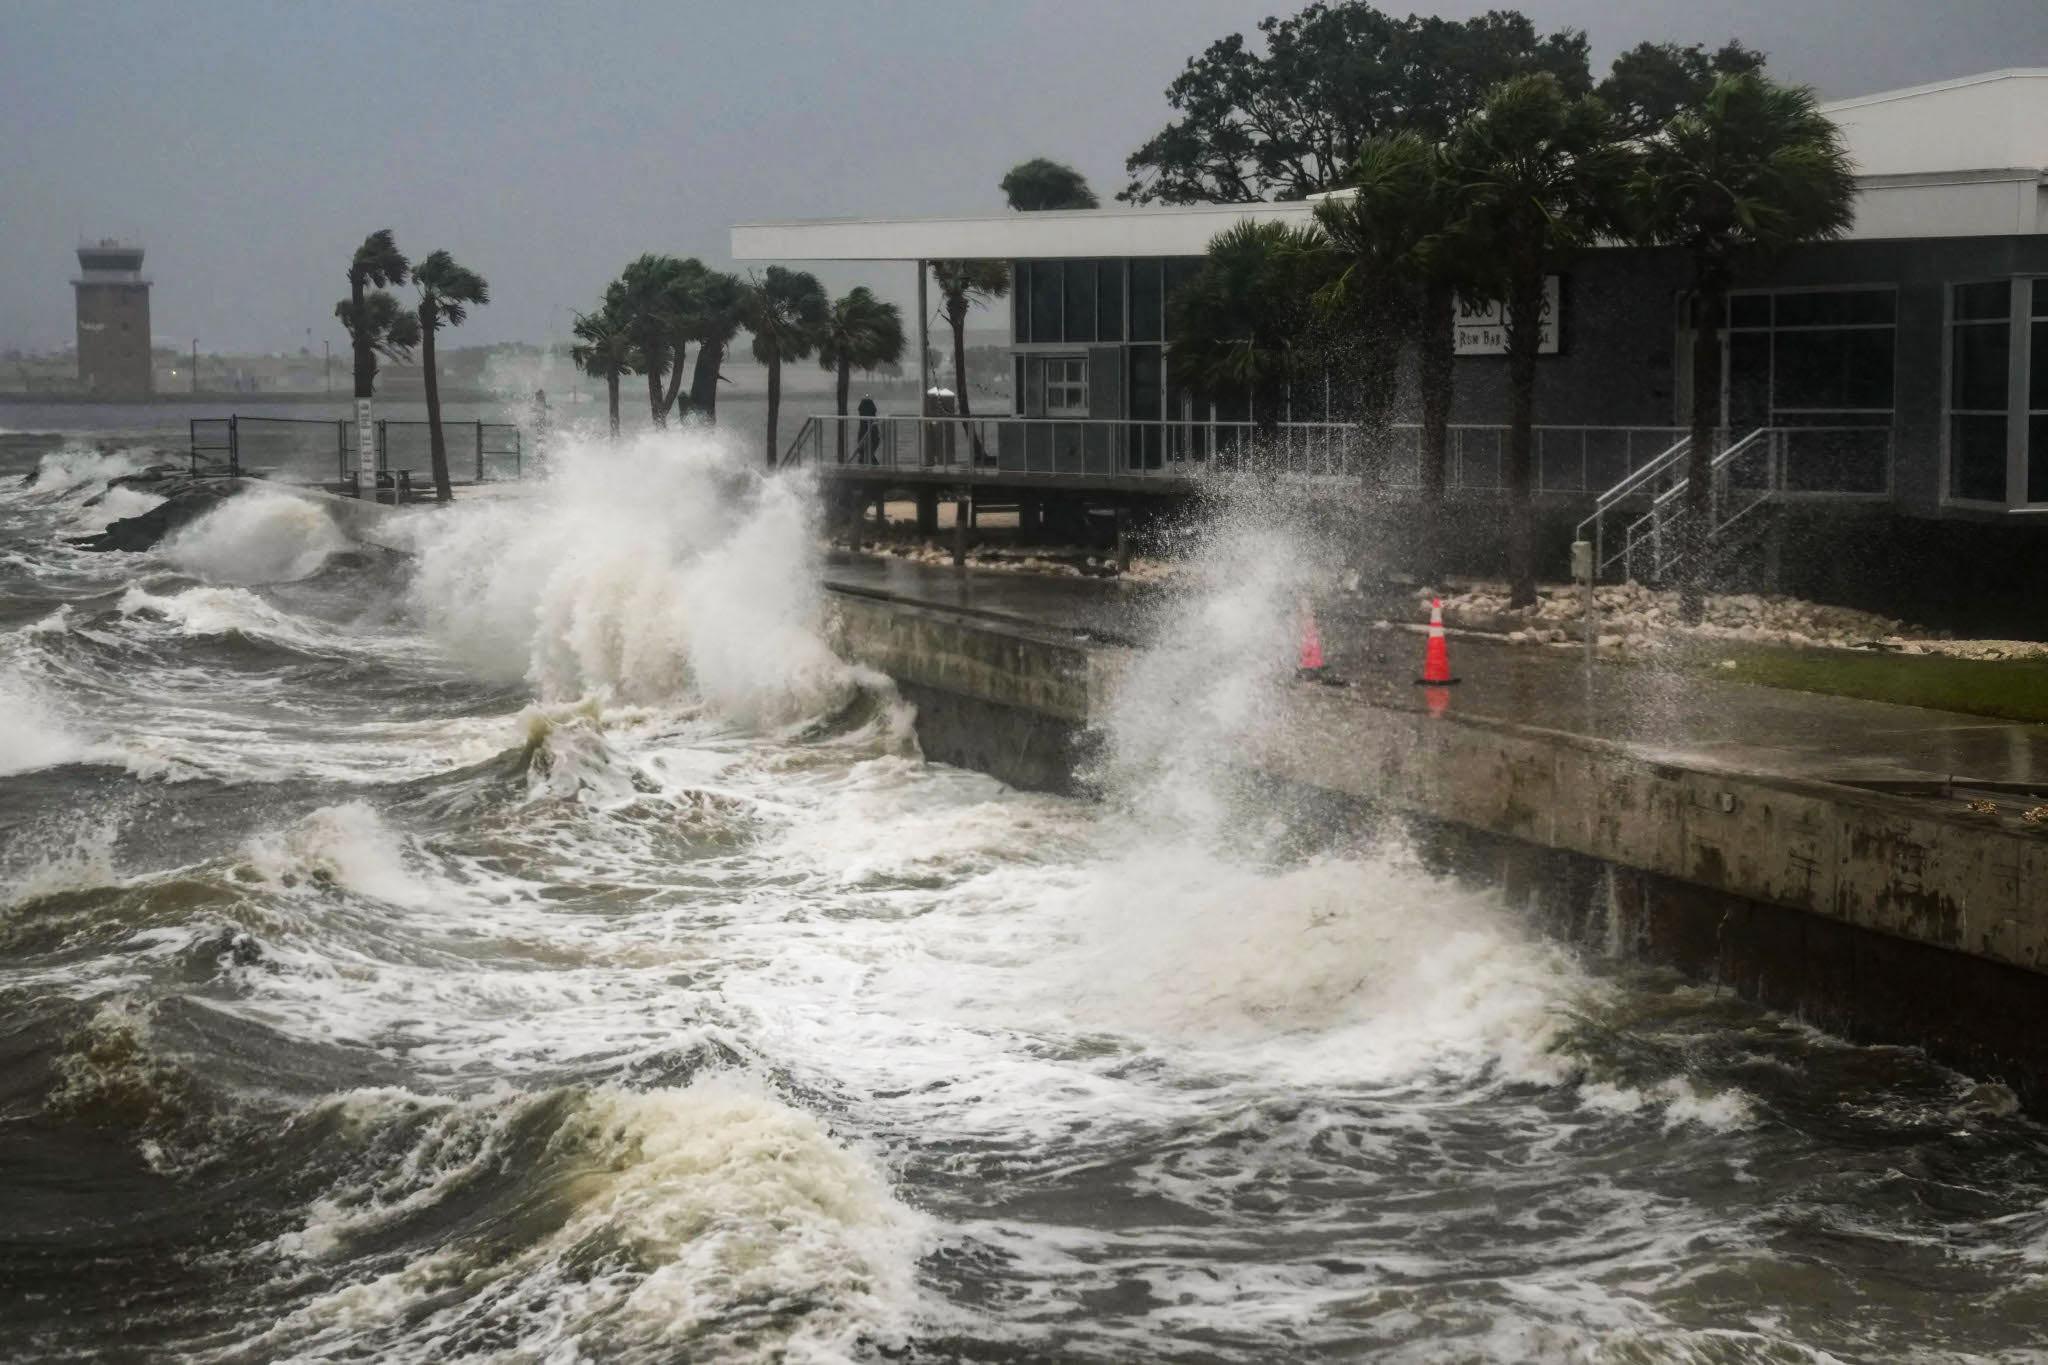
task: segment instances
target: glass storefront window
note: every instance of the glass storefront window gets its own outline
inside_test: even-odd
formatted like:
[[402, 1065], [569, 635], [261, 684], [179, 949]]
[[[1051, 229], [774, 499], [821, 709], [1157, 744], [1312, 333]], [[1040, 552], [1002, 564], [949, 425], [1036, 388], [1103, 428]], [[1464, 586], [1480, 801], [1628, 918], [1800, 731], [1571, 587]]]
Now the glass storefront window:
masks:
[[1064, 263], [1059, 261], [1034, 261], [1030, 269], [1030, 325], [1029, 340], [1033, 342], [1059, 342], [1063, 340]]
[[1123, 340], [1124, 280], [1124, 263], [1120, 260], [1107, 260], [1098, 263], [1096, 295], [1097, 305], [1097, 339], [1106, 342]]
[[2000, 281], [1953, 285], [1950, 302], [1949, 373], [1947, 430], [1950, 496], [1958, 499], [2002, 503], [2008, 501], [2007, 472], [2010, 405], [2011, 281]]
[[1130, 263], [1130, 339], [1135, 342], [1151, 342], [1160, 340], [1163, 334], [1163, 301], [1162, 262], [1157, 259], [1134, 259]]
[[1064, 289], [1065, 299], [1063, 336], [1059, 339], [1069, 342], [1093, 342], [1096, 338], [1096, 273], [1094, 261], [1079, 260], [1066, 262]]

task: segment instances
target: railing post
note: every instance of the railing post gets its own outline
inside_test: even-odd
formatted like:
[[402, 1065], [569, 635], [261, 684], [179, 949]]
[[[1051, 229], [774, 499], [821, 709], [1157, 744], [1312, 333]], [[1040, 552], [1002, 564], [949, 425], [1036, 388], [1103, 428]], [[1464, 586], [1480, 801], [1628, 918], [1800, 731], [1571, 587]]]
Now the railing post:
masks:
[[228, 420], [228, 447], [230, 476], [239, 478], [238, 417], [232, 414]]
[[475, 424], [475, 481], [481, 483], [484, 479], [483, 423], [479, 420]]
[[337, 449], [337, 472], [338, 484], [345, 485], [348, 481], [347, 466], [347, 421], [343, 419], [336, 419]]
[[515, 481], [523, 480], [523, 432], [515, 425], [511, 430], [512, 448], [515, 464]]

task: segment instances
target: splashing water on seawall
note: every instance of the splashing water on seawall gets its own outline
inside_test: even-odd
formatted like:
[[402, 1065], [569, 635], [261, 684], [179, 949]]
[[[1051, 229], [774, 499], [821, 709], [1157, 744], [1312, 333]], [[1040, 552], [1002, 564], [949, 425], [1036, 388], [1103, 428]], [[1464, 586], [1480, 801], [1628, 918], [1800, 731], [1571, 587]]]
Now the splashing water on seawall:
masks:
[[1290, 678], [1298, 592], [1342, 557], [1289, 508], [1250, 495], [1218, 499], [1185, 535], [1192, 587], [1160, 605], [1155, 645], [1130, 659], [1101, 735], [1098, 804], [1027, 794], [916, 758], [887, 683], [832, 656], [809, 487], [760, 475], [716, 434], [690, 429], [618, 444], [559, 434], [543, 485], [393, 517], [409, 557], [367, 553], [287, 494], [236, 498], [151, 554], [81, 556], [61, 540], [114, 465], [59, 461], [65, 483], [0, 495], [0, 534], [27, 571], [0, 581], [4, 680], [68, 729], [45, 763], [0, 772], [0, 1194], [12, 1222], [0, 1250], [0, 1356], [28, 1358], [495, 1360], [1634, 1360], [2025, 1359], [2047, 1317], [2048, 1141], [1996, 1094], [1903, 1053], [1850, 1047], [1708, 992], [1582, 960], [1533, 934], [1491, 890], [1446, 880], [1390, 831], [1359, 833], [1264, 792], [1237, 760], [1265, 741]]

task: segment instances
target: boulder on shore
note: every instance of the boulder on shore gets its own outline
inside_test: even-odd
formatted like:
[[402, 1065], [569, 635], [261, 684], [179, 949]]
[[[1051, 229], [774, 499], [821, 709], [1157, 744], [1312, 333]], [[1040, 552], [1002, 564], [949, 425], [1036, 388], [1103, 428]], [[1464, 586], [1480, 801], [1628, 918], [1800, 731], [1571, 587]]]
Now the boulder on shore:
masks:
[[124, 485], [165, 499], [161, 504], [136, 516], [110, 522], [102, 532], [91, 536], [70, 538], [69, 543], [91, 551], [144, 551], [152, 548], [170, 534], [220, 506], [226, 500], [244, 491], [254, 482], [246, 479], [196, 476], [170, 467], [158, 467], [110, 481], [109, 488]]

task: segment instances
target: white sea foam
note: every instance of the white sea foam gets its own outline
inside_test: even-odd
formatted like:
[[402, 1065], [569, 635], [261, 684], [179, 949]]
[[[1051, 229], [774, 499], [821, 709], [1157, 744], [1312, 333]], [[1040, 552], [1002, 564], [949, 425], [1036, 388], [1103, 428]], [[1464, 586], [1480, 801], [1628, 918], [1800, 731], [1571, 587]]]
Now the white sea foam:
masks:
[[126, 486], [109, 488], [93, 505], [81, 507], [72, 520], [73, 531], [84, 533], [95, 533], [116, 521], [138, 516], [161, 505], [165, 501], [161, 496]]
[[332, 554], [351, 544], [327, 512], [312, 501], [276, 490], [258, 489], [233, 497], [170, 536], [158, 549], [164, 559], [211, 584], [248, 585], [296, 581], [317, 572]]
[[26, 496], [40, 501], [86, 489], [96, 492], [112, 479], [142, 471], [149, 463], [147, 452], [133, 450], [105, 451], [75, 447], [66, 447], [41, 456], [33, 483], [22, 486], [11, 480], [9, 491], [17, 497]]
[[0, 664], [0, 777], [83, 761], [93, 756], [96, 746], [76, 732], [74, 720], [68, 716], [32, 682], [16, 670]]
[[615, 446], [587, 440], [558, 442], [545, 497], [463, 507], [413, 524], [420, 561], [411, 601], [455, 655], [497, 677], [525, 677], [551, 702], [592, 694], [640, 704], [700, 698], [743, 723], [775, 725], [830, 711], [851, 697], [859, 678], [823, 641], [809, 487], [794, 480], [757, 478], [747, 458], [712, 432], [693, 427], [678, 433], [651, 433]]
[[[712, 1075], [683, 1086], [642, 1092], [605, 1085], [584, 1093], [515, 1094], [452, 1105], [385, 1090], [324, 1101], [314, 1115], [342, 1111], [351, 1128], [374, 1130], [425, 1106], [431, 1113], [400, 1160], [345, 1180], [310, 1208], [303, 1226], [277, 1243], [288, 1256], [323, 1258], [343, 1254], [364, 1234], [420, 1214], [453, 1193], [494, 1177], [539, 1185], [568, 1206], [562, 1220], [527, 1245], [507, 1249], [450, 1245], [422, 1262], [324, 1294], [265, 1334], [264, 1344], [304, 1351], [354, 1345], [388, 1359], [432, 1359], [444, 1334], [489, 1324], [516, 1328], [522, 1358], [663, 1357], [678, 1351], [705, 1360], [843, 1358], [859, 1344], [901, 1343], [919, 1300], [914, 1271], [930, 1225], [894, 1197], [874, 1160], [836, 1140], [817, 1120], [739, 1075]], [[550, 1109], [542, 1145], [508, 1166], [513, 1145]], [[387, 1340], [384, 1330], [423, 1313], [404, 1343]], [[465, 1291], [451, 1303], [446, 1287], [458, 1279]]]
[[284, 830], [253, 835], [242, 847], [247, 868], [269, 885], [282, 888], [308, 883], [341, 888], [372, 899], [398, 905], [423, 905], [429, 897], [428, 889], [408, 871], [402, 851], [405, 841], [364, 801], [353, 801], [318, 809]]

